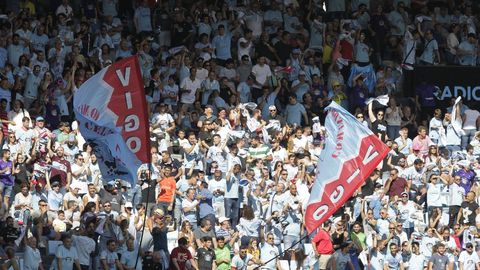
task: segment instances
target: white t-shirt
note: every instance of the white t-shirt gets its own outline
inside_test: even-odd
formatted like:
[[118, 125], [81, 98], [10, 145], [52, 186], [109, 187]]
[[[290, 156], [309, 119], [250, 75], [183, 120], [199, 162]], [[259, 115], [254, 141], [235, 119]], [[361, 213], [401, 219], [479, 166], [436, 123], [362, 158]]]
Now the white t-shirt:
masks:
[[446, 128], [446, 145], [459, 146], [461, 145], [461, 138], [457, 132], [453, 127], [452, 124], [448, 124]]
[[419, 255], [413, 254], [412, 252], [411, 257], [408, 263], [408, 269], [411, 270], [424, 270], [424, 266], [426, 262], [426, 259], [424, 255], [420, 253]]
[[162, 130], [166, 130], [169, 126], [171, 122], [172, 124], [174, 121], [172, 116], [168, 113], [160, 114], [157, 113], [152, 116], [152, 121], [151, 119], [152, 124], [157, 125], [159, 125]]
[[460, 206], [464, 199], [465, 193], [465, 192], [464, 188], [460, 186], [455, 183], [452, 183], [449, 188], [449, 196], [450, 196], [449, 200], [449, 204], [452, 206]]
[[460, 253], [459, 260], [458, 258], [459, 263], [463, 263], [463, 269], [466, 270], [475, 270], [476, 268], [476, 264], [480, 261], [479, 257], [476, 252], [472, 252], [472, 254], [470, 254], [465, 250]]
[[399, 137], [395, 139], [395, 141], [398, 145], [399, 149], [402, 148], [402, 150], [400, 150], [400, 154], [401, 153], [408, 156], [410, 153], [410, 149], [412, 149], [413, 145], [413, 141], [409, 138], [407, 138], [404, 140], [403, 141], [401, 137]]
[[[429, 128], [429, 137], [432, 139], [439, 139], [440, 135], [439, 130], [442, 129], [443, 129], [442, 121], [438, 119], [434, 118], [433, 117], [430, 121]], [[438, 129], [432, 129], [432, 127], [436, 128]]]
[[258, 64], [257, 64], [252, 67], [252, 74], [254, 74], [256, 78], [256, 82], [257, 87], [258, 87], [264, 84], [269, 76], [272, 76], [271, 70], [269, 66], [265, 64], [262, 66]]
[[196, 91], [201, 88], [201, 83], [202, 81], [196, 78], [192, 81], [190, 77], [186, 77], [181, 83], [180, 88], [182, 89], [189, 90], [189, 92], [184, 92], [181, 96], [181, 102], [184, 103], [189, 104], [193, 104], [195, 100], [196, 96]]
[[245, 48], [241, 46], [241, 43], [245, 43], [250, 42], [243, 37], [241, 37], [238, 41], [238, 60], [242, 60], [241, 59], [243, 55], [247, 55], [250, 56], [250, 52], [252, 48], [253, 44], [251, 41], [248, 46]]
[[[74, 184], [80, 187], [79, 194], [84, 194], [88, 193], [88, 182], [89, 184], [88, 177], [88, 169], [86, 168], [82, 170], [82, 167], [75, 163], [74, 162], [71, 166], [72, 176], [72, 184]], [[80, 173], [78, 176], [74, 176], [72, 172], [79, 173]]]
[[437, 183], [435, 185], [431, 183], [429, 183], [427, 189], [427, 205], [430, 206], [436, 207], [440, 207], [442, 206], [441, 193], [441, 185]]

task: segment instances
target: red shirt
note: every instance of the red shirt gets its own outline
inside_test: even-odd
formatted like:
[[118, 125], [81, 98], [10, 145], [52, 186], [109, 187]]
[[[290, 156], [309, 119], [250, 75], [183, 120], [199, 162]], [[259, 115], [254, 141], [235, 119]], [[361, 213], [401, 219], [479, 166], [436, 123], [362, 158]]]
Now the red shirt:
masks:
[[343, 58], [352, 61], [353, 59], [353, 45], [348, 41], [344, 39], [343, 38], [340, 42], [342, 59]]
[[71, 163], [66, 160], [56, 156], [52, 158], [52, 163], [50, 179], [50, 183], [57, 182], [55, 181], [60, 182], [61, 187], [62, 186], [66, 186], [67, 182], [67, 174], [71, 172], [71, 168], [70, 164]]
[[[5, 122], [8, 121], [8, 116], [7, 112], [3, 111], [4, 112], [0, 111], [0, 119], [3, 121], [1, 125], [1, 130], [5, 138], [6, 137], [7, 137], [9, 133], [8, 130], [8, 123]], [[7, 140], [8, 142], [8, 139]]]
[[177, 259], [176, 260], [179, 266], [180, 270], [185, 270], [186, 268], [186, 262], [192, 259], [193, 258], [190, 252], [187, 248], [179, 247], [177, 247], [172, 250], [172, 252], [170, 256], [170, 265], [169, 269], [172, 270], [176, 270], [176, 269], [173, 263], [173, 259]]
[[176, 188], [176, 182], [174, 178], [175, 177], [166, 177], [168, 178], [163, 178], [160, 182], [159, 180], [160, 191], [157, 198], [157, 202], [173, 203], [174, 199]]
[[315, 246], [318, 253], [318, 254], [322, 255], [326, 255], [333, 254], [334, 252], [333, 245], [329, 234], [323, 229], [322, 229], [313, 237], [312, 242]]
[[398, 196], [400, 197], [402, 192], [403, 193], [406, 190], [407, 186], [407, 182], [404, 178], [398, 177], [396, 179], [391, 182], [390, 187], [388, 191], [388, 195], [391, 197]]

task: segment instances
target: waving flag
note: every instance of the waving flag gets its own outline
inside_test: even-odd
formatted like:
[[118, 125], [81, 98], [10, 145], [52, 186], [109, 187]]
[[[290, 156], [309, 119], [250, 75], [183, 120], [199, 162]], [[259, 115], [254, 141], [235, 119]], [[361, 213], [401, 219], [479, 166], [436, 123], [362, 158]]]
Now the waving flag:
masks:
[[138, 169], [141, 164], [150, 162], [149, 129], [147, 109], [143, 84], [137, 57], [133, 56], [117, 62], [103, 69], [83, 84], [76, 92], [74, 96], [74, 110], [78, 121], [81, 134], [93, 148], [98, 160], [103, 179], [107, 181], [119, 179], [126, 180], [132, 184], [136, 183]]
[[326, 134], [325, 143], [325, 148], [321, 153], [318, 162], [316, 179], [312, 189], [309, 201], [306, 208], [305, 221], [308, 232], [311, 233], [317, 228], [344, 204], [361, 185], [388, 153], [389, 148], [374, 135], [369, 129], [359, 122], [348, 112], [335, 102], [333, 102], [325, 109], [329, 111], [325, 121]]
[[285, 73], [289, 74], [293, 72], [293, 67], [291, 66], [282, 67], [278, 66], [279, 67], [276, 67], [274, 72], [277, 73]]

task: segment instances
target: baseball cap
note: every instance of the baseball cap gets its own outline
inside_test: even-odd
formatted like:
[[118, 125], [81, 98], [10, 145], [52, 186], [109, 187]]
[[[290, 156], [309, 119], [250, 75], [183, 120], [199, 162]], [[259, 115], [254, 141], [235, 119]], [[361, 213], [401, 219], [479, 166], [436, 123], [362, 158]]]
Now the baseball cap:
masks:
[[340, 86], [341, 84], [337, 81], [333, 81], [332, 86], [336, 87], [334, 86]]
[[412, 149], [415, 151], [419, 151], [421, 148], [422, 147], [418, 144], [413, 144]]
[[45, 120], [42, 116], [38, 116], [36, 119], [37, 122], [41, 121], [45, 121]]
[[292, 54], [300, 54], [301, 52], [301, 50], [297, 48], [296, 48], [292, 50]]
[[228, 221], [231, 219], [226, 217], [222, 216], [224, 217], [220, 217], [219, 220], [219, 224], [224, 223], [222, 222]]
[[163, 216], [164, 214], [163, 210], [158, 208], [158, 210], [157, 208], [154, 212], [155, 215]]
[[271, 110], [276, 110], [276, 106], [274, 105], [270, 105], [268, 109]]
[[126, 202], [124, 206], [126, 208], [133, 208], [133, 206], [131, 202]]

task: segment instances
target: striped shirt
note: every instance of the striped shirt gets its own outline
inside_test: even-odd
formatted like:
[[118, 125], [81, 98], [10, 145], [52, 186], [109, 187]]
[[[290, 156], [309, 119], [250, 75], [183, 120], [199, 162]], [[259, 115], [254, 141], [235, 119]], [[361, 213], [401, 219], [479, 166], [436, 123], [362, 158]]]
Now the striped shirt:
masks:
[[270, 148], [268, 145], [262, 144], [257, 147], [250, 147], [248, 150], [248, 155], [254, 159], [262, 159], [266, 157], [270, 152]]

